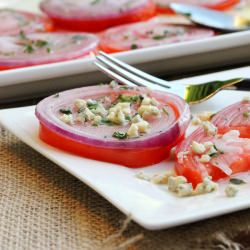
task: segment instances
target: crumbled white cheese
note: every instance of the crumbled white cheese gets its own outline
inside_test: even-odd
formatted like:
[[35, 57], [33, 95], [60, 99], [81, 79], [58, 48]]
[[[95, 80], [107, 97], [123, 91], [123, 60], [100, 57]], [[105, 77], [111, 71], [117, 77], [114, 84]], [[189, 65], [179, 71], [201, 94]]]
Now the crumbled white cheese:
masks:
[[154, 177], [151, 178], [151, 182], [155, 184], [168, 184], [168, 180], [170, 176], [175, 176], [174, 172], [172, 171], [168, 171], [166, 172], [158, 173], [152, 176]]
[[193, 141], [191, 145], [192, 151], [196, 154], [203, 154], [206, 150], [205, 146], [204, 145], [199, 143], [195, 141]]
[[120, 110], [116, 113], [116, 119], [112, 122], [119, 124], [125, 124], [126, 122], [126, 118], [124, 113]]
[[191, 183], [185, 183], [183, 184], [179, 184], [176, 189], [176, 192], [179, 197], [184, 197], [191, 196], [193, 193], [193, 188]]
[[237, 194], [239, 190], [238, 189], [235, 185], [231, 184], [228, 184], [228, 185], [225, 190], [225, 193], [227, 197], [235, 197]]
[[155, 106], [151, 105], [141, 105], [138, 110], [138, 112], [141, 116], [143, 119], [147, 119], [153, 116], [155, 116], [159, 118], [161, 117], [161, 112], [159, 108]]
[[149, 175], [141, 171], [137, 173], [136, 174], [135, 176], [140, 179], [151, 182], [158, 185], [167, 184], [168, 184], [168, 180], [170, 176], [175, 176], [175, 173], [172, 171], [166, 171], [154, 174], [153, 176], [151, 175]]
[[142, 171], [139, 172], [135, 174], [137, 175], [135, 175], [136, 177], [137, 178], [142, 180], [149, 181], [151, 180], [151, 176], [147, 174]]
[[200, 118], [195, 116], [192, 120], [192, 125], [197, 126], [201, 124], [202, 122]]
[[204, 154], [199, 158], [199, 162], [203, 163], [207, 163], [210, 162], [211, 158], [208, 154]]
[[204, 111], [196, 116], [202, 121], [210, 121], [212, 116], [213, 116], [214, 113], [209, 111]]
[[140, 133], [149, 133], [150, 129], [150, 126], [148, 122], [146, 121], [141, 121], [135, 124], [137, 126]]
[[83, 112], [85, 116], [87, 121], [89, 121], [94, 120], [95, 116], [95, 115], [89, 108], [85, 108], [84, 112]]
[[139, 130], [137, 125], [136, 124], [132, 124], [128, 130], [127, 132], [128, 138], [135, 138], [139, 137]]
[[98, 115], [94, 117], [93, 121], [93, 125], [99, 125], [101, 123], [102, 119], [102, 117]]
[[86, 116], [84, 112], [81, 112], [77, 115], [76, 120], [76, 121], [80, 123], [84, 123], [86, 120]]
[[202, 123], [204, 130], [207, 136], [213, 136], [217, 134], [217, 127], [215, 126], [211, 123], [207, 121], [206, 121]]
[[110, 112], [108, 116], [107, 115], [107, 119], [116, 124], [122, 125], [126, 123], [126, 118], [124, 114], [124, 113], [123, 114], [121, 110], [120, 110], [116, 112]]
[[104, 117], [109, 113], [107, 111], [101, 103], [98, 103], [98, 105], [96, 109], [92, 110], [93, 113], [97, 115], [99, 115], [103, 117]]
[[214, 147], [214, 143], [210, 141], [206, 141], [208, 142], [204, 142], [203, 144], [207, 150], [209, 150]]
[[137, 123], [132, 123], [130, 127], [127, 132], [128, 137], [130, 138], [134, 138], [138, 137], [140, 133], [148, 133], [150, 130], [150, 126], [148, 122], [143, 120]]
[[116, 81], [112, 80], [109, 85], [111, 88], [114, 88], [118, 86], [118, 83]]
[[179, 163], [183, 163], [184, 158], [187, 157], [187, 156], [189, 152], [187, 151], [181, 151], [183, 152], [179, 152], [177, 155], [177, 158], [179, 162]]
[[143, 121], [142, 117], [138, 114], [136, 114], [132, 119], [132, 123], [137, 123]]
[[96, 105], [97, 103], [97, 101], [92, 99], [88, 99], [87, 102], [88, 105]]
[[72, 114], [62, 114], [64, 115], [60, 116], [60, 120], [67, 124], [71, 125], [75, 122], [73, 122], [73, 118]]
[[170, 176], [168, 179], [168, 187], [169, 191], [174, 192], [176, 192], [178, 187], [178, 185], [187, 183], [187, 179], [183, 176]]
[[141, 103], [141, 105], [149, 105], [158, 106], [159, 104], [159, 103], [155, 98], [145, 97], [144, 97]]
[[87, 104], [85, 100], [81, 99], [76, 99], [74, 103], [74, 104], [78, 111], [82, 109], [85, 109], [87, 106]]
[[151, 98], [146, 96], [147, 97], [144, 97], [141, 103], [141, 105], [150, 105], [151, 103]]
[[131, 110], [130, 103], [126, 102], [122, 103], [118, 103], [113, 107], [109, 109], [109, 113], [107, 117], [107, 119], [116, 124], [122, 125], [126, 123], [127, 122], [126, 117], [127, 116], [131, 115]]
[[218, 188], [218, 184], [212, 181], [211, 177], [205, 177], [203, 180], [203, 182], [198, 184], [194, 192], [194, 194], [201, 194], [210, 193], [217, 190]]

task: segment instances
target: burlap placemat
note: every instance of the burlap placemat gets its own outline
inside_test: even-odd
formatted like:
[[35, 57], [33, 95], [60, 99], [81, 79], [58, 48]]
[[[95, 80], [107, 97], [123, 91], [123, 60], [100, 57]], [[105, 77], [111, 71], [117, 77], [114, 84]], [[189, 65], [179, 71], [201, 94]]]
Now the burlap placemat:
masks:
[[[131, 249], [173, 249], [250, 249], [250, 236], [247, 232], [250, 225], [250, 209], [240, 212], [225, 216], [171, 229], [153, 232], [144, 229], [132, 221], [124, 226], [124, 230], [120, 232], [123, 222], [126, 218], [123, 214], [87, 186], [33, 150], [1, 127], [0, 132], [0, 212], [0, 249]], [[243, 244], [241, 248], [238, 243]], [[143, 233], [143, 239], [140, 238]]]

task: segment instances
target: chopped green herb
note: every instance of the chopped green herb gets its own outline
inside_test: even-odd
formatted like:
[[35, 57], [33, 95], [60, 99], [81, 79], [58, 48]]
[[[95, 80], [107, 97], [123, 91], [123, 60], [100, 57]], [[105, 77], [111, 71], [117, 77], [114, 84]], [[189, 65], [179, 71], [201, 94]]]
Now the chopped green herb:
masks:
[[101, 123], [100, 121], [100, 125], [103, 125], [112, 126], [113, 123], [109, 120], [106, 118], [102, 118]]
[[98, 105], [98, 102], [87, 102], [87, 106], [90, 110], [94, 110], [97, 109]]
[[214, 153], [209, 154], [209, 155], [211, 158], [219, 156], [220, 155], [216, 152]]
[[60, 111], [59, 109], [60, 113], [68, 115], [72, 114], [72, 111], [69, 109], [60, 109]]
[[20, 39], [24, 40], [28, 39], [27, 38], [25, 34], [24, 31], [20, 31], [19, 35], [20, 37]]
[[51, 53], [52, 52], [51, 48], [47, 48], [47, 53]]
[[128, 90], [134, 88], [132, 87], [126, 86], [122, 86], [118, 89], [123, 90]]
[[236, 185], [240, 185], [245, 184], [247, 183], [243, 180], [235, 178], [231, 178], [229, 182], [232, 184]]
[[74, 35], [72, 38], [73, 41], [76, 42], [81, 41], [85, 39], [85, 36], [81, 35]]
[[134, 96], [126, 95], [122, 95], [124, 94], [120, 95], [119, 94], [118, 101], [119, 102], [127, 102], [134, 103], [138, 101], [141, 101], [143, 97], [139, 95]]
[[80, 113], [84, 112], [85, 109], [86, 108], [82, 107], [78, 109], [80, 110], [76, 111], [80, 114]]
[[169, 113], [165, 107], [161, 110], [167, 115], [169, 115]]
[[44, 40], [38, 40], [34, 42], [35, 46], [39, 47], [43, 47], [48, 45], [48, 41]]
[[131, 47], [132, 51], [133, 49], [137, 49], [138, 47], [138, 45], [136, 44], [132, 44]]
[[166, 36], [165, 34], [163, 35], [156, 35], [152, 37], [152, 39], [157, 40], [161, 40], [167, 37]]
[[126, 139], [127, 137], [127, 133], [116, 131], [118, 132], [114, 132], [113, 137], [119, 139]]
[[127, 114], [125, 118], [127, 121], [131, 121], [131, 117], [128, 115]]
[[27, 53], [33, 53], [34, 51], [34, 49], [32, 45], [28, 44], [24, 46], [24, 52]]

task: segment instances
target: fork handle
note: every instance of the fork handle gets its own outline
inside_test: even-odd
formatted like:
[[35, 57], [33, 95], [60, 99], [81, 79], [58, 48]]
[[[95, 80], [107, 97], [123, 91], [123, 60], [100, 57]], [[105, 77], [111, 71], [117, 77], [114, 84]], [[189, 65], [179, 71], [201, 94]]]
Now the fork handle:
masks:
[[241, 82], [238, 83], [234, 85], [233, 89], [238, 90], [243, 90], [250, 91], [250, 78], [247, 78], [245, 79]]

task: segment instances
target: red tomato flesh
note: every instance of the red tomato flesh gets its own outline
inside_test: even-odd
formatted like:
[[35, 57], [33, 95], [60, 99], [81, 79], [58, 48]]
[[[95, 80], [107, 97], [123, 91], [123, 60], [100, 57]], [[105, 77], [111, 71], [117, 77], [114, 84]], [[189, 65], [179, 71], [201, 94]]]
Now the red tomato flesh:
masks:
[[88, 158], [94, 159], [99, 161], [103, 161], [127, 166], [131, 168], [137, 168], [148, 165], [152, 165], [157, 163], [169, 157], [169, 147], [156, 148], [144, 149], [125, 149], [105, 148], [92, 146], [85, 144], [72, 140], [52, 131], [42, 124], [40, 124], [39, 138], [45, 142], [50, 145], [68, 152], [82, 156]]
[[[231, 142], [228, 142], [225, 148], [231, 148], [236, 150], [233, 152], [224, 152], [216, 154], [212, 156], [210, 161], [206, 163], [202, 163], [198, 160], [201, 155], [194, 154], [191, 147], [193, 141], [204, 144], [204, 142], [212, 142], [214, 143], [216, 139], [212, 137], [207, 137], [202, 129], [198, 129], [186, 139], [178, 146], [176, 151], [176, 155], [181, 152], [186, 152], [186, 155], [182, 157], [177, 157], [177, 161], [175, 165], [176, 174], [181, 175], [186, 177], [188, 181], [192, 183], [194, 187], [201, 182], [205, 176], [211, 176], [214, 181], [230, 176], [226, 172], [222, 170], [224, 168], [219, 168], [217, 164], [226, 164], [231, 171], [230, 175], [233, 174], [250, 170], [250, 139], [238, 139], [241, 141], [239, 142], [233, 138]], [[245, 145], [247, 142], [247, 146]]]

